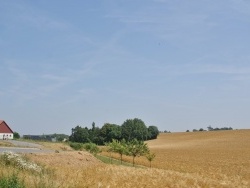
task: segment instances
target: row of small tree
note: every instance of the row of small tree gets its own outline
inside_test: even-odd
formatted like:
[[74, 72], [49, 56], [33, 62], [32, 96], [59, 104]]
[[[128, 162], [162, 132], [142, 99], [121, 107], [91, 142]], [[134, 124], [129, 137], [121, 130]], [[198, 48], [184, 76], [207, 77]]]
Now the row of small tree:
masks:
[[147, 144], [142, 141], [135, 139], [128, 141], [127, 142], [124, 138], [120, 141], [113, 139], [112, 142], [106, 143], [105, 145], [107, 146], [107, 150], [110, 154], [110, 158], [112, 159], [112, 153], [118, 153], [120, 156], [120, 160], [122, 165], [123, 155], [132, 156], [133, 161], [133, 165], [134, 167], [136, 157], [145, 156], [148, 160], [150, 162], [150, 166], [151, 168], [151, 163], [154, 158], [155, 158], [155, 154], [150, 152], [149, 148], [148, 148]]

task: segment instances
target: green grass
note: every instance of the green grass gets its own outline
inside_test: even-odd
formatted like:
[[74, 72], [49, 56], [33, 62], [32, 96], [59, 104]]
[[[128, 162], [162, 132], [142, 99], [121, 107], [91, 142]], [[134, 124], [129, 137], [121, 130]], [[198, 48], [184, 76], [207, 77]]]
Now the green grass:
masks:
[[3, 188], [25, 188], [23, 181], [22, 181], [18, 178], [16, 174], [12, 174], [11, 176], [5, 177], [0, 178], [0, 187]]
[[[132, 163], [124, 162], [123, 160], [121, 164], [121, 161], [113, 158], [108, 157], [101, 155], [96, 155], [96, 158], [105, 163], [108, 164], [121, 165], [126, 166], [133, 167], [133, 164]], [[139, 168], [144, 168], [144, 167], [139, 165], [135, 165], [134, 167]]]

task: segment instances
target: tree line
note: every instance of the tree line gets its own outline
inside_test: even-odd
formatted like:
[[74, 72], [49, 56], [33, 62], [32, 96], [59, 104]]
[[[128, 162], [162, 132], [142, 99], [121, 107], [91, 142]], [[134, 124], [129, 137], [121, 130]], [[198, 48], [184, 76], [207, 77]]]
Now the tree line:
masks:
[[139, 141], [143, 141], [147, 140], [156, 139], [159, 134], [159, 129], [155, 126], [151, 126], [147, 127], [144, 122], [140, 119], [136, 118], [133, 119], [128, 119], [121, 125], [106, 123], [100, 128], [95, 126], [95, 125], [94, 121], [92, 124], [92, 128], [89, 129], [88, 127], [82, 127], [78, 125], [74, 128], [72, 128], [72, 131], [70, 136], [69, 137], [69, 141], [73, 142], [84, 143], [94, 143], [98, 145], [103, 145], [106, 143], [112, 142], [112, 140], [115, 140], [120, 141], [124, 139], [126, 141], [131, 141], [135, 139]]
[[[233, 128], [231, 127], [224, 127], [220, 128], [216, 127], [216, 128], [211, 127], [211, 125], [207, 127], [208, 132], [209, 131], [213, 131], [228, 130], [233, 130]], [[200, 129], [196, 130], [198, 129], [193, 129], [193, 132], [202, 131], [207, 131], [205, 129], [201, 128]], [[186, 132], [190, 132], [188, 129]]]

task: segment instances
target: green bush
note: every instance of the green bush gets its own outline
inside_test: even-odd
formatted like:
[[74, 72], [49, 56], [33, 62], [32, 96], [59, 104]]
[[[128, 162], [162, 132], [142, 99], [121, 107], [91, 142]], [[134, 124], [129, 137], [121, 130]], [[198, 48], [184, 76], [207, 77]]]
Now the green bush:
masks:
[[92, 143], [87, 143], [83, 145], [84, 149], [89, 152], [95, 155], [96, 155], [96, 154], [101, 152], [99, 148], [96, 144]]
[[19, 133], [17, 132], [15, 132], [13, 133], [14, 139], [19, 139], [20, 137]]
[[25, 187], [24, 183], [20, 180], [19, 179], [16, 174], [12, 174], [11, 176], [7, 177], [1, 177], [0, 180], [0, 187], [3, 188], [25, 188]]
[[83, 144], [82, 143], [70, 142], [69, 146], [70, 144], [70, 148], [71, 147], [76, 150], [82, 150], [83, 148]]

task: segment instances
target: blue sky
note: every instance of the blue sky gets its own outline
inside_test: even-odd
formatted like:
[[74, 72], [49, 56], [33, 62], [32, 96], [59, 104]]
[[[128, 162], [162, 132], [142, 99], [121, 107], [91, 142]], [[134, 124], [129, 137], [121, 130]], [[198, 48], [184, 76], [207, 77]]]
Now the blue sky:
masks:
[[222, 0], [218, 1], [204, 0], [117, 0], [95, 1], [33, 1], [29, 0], [11, 1], [0, 0], [0, 107], [0, 119], [4, 119], [14, 130], [22, 134], [70, 133], [72, 128], [78, 125], [91, 127], [93, 121], [100, 127], [107, 122], [121, 125], [126, 119], [139, 118], [143, 120], [147, 126], [156, 125], [161, 130], [169, 130], [173, 132], [191, 130], [195, 128], [218, 127], [230, 126], [236, 129], [249, 129], [250, 92], [250, 2], [246, 0]]

